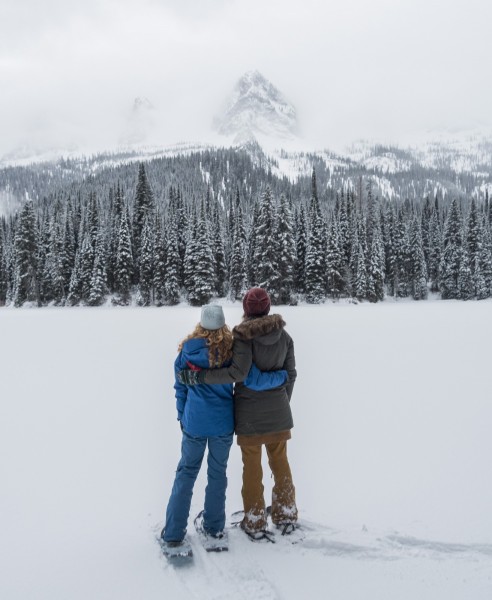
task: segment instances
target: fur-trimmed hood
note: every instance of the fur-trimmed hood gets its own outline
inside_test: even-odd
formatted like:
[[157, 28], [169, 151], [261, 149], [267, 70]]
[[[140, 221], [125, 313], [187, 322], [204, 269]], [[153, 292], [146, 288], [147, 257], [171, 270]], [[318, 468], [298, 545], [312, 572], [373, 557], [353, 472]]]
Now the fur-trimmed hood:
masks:
[[250, 340], [254, 339], [263, 344], [269, 345], [277, 342], [286, 324], [281, 315], [275, 314], [260, 317], [247, 319], [233, 329], [233, 335], [239, 339]]

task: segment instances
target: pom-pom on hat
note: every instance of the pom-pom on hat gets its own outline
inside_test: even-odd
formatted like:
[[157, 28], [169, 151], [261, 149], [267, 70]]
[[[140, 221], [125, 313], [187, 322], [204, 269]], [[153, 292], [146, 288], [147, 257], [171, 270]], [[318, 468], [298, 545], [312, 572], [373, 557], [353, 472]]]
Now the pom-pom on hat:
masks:
[[223, 310], [221, 306], [212, 304], [203, 306], [201, 310], [201, 315], [200, 324], [204, 329], [211, 330], [217, 330], [221, 328], [225, 325], [225, 318]]
[[247, 317], [260, 316], [264, 316], [268, 314], [270, 310], [271, 302], [269, 295], [263, 288], [254, 287], [247, 291], [243, 299], [243, 306], [244, 312]]

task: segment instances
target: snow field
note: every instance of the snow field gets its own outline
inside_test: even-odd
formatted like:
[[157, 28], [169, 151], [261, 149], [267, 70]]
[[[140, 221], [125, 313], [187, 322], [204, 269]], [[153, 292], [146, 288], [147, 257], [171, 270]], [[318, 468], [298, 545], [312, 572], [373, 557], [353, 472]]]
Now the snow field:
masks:
[[[163, 561], [153, 537], [159, 532], [179, 455], [180, 433], [176, 420], [172, 377], [177, 345], [199, 319], [199, 310], [184, 306], [160, 309], [50, 309], [0, 310], [0, 565], [0, 597], [11, 600], [174, 598], [291, 600], [303, 598], [489, 599], [492, 593], [492, 487], [489, 464], [492, 449], [489, 356], [492, 321], [492, 302], [403, 302], [353, 306], [341, 303], [280, 309], [294, 338], [299, 375], [292, 399], [295, 425], [289, 448], [299, 507], [308, 534], [302, 544], [253, 544], [236, 528], [230, 532], [230, 551], [227, 555], [207, 556], [190, 533], [195, 550], [195, 565], [178, 572]], [[227, 512], [241, 508], [241, 460], [235, 444], [231, 450]], [[197, 481], [191, 516], [201, 510], [206, 479], [203, 471]], [[241, 306], [224, 304], [227, 322], [232, 325], [241, 319]], [[272, 480], [265, 476], [267, 498]]]

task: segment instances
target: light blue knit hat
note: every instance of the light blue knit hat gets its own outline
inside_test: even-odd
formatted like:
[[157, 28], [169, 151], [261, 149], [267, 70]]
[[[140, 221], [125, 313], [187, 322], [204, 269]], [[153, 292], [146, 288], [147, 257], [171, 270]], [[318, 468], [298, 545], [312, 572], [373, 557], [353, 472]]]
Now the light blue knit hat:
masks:
[[222, 328], [225, 324], [225, 318], [223, 310], [221, 306], [213, 304], [202, 306], [201, 312], [201, 316], [200, 323], [203, 328], [209, 330], [216, 330]]

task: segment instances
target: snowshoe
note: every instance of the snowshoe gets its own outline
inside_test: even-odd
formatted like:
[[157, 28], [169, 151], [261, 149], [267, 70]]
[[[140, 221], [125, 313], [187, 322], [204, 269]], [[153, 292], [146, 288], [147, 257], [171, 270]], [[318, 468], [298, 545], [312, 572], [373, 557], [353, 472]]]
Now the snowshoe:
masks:
[[188, 539], [185, 539], [181, 541], [166, 541], [160, 536], [158, 539], [162, 552], [167, 559], [174, 564], [178, 565], [181, 564], [186, 564], [191, 561], [193, 557], [193, 553], [191, 545]]
[[253, 531], [246, 529], [243, 524], [244, 515], [244, 511], [240, 510], [232, 513], [232, 517], [231, 526], [239, 526], [243, 532], [247, 535], [250, 540], [254, 542], [268, 542], [275, 543], [275, 536], [274, 532], [266, 528], [261, 530]]
[[[305, 538], [305, 534], [302, 529], [298, 522], [286, 521], [273, 524], [275, 528], [280, 531], [281, 536], [289, 536], [290, 540], [293, 544], [297, 543]], [[268, 517], [271, 517], [272, 507], [268, 506], [266, 509], [266, 513]]]
[[228, 551], [228, 536], [226, 531], [219, 532], [215, 536], [209, 533], [205, 530], [203, 522], [203, 515], [204, 511], [201, 511], [194, 520], [195, 529], [202, 545], [207, 552], [221, 552]]

